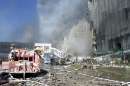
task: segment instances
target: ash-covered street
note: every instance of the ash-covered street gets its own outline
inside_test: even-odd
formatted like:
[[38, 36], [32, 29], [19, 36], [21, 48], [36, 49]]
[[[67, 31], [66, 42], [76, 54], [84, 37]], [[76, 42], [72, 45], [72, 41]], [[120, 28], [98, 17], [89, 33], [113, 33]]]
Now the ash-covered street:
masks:
[[32, 78], [30, 78], [26, 79], [25, 83], [21, 82], [12, 84], [16, 86], [24, 86], [22, 85], [31, 86], [127, 86], [126, 83], [120, 82], [122, 81], [116, 81], [115, 79], [115, 81], [110, 79], [102, 78], [99, 76], [97, 76], [96, 70], [86, 69], [78, 68], [80, 69], [75, 69], [72, 67], [75, 65], [80, 65], [78, 64], [73, 64], [73, 66], [72, 65], [57, 66], [53, 66], [46, 64], [44, 65], [44, 69], [47, 69], [49, 71], [47, 75], [40, 75], [36, 77]]
[[[124, 83], [120, 82], [122, 81], [116, 81], [115, 79], [115, 81], [104, 77], [103, 79], [103, 76], [98, 76], [98, 72], [97, 74], [96, 70], [88, 69], [83, 69], [81, 68], [77, 69], [73, 69], [73, 66], [69, 65], [67, 66], [55, 66], [51, 68], [54, 70], [50, 70], [49, 80], [50, 80], [49, 82], [49, 86], [118, 86], [122, 85], [123, 86]], [[75, 65], [77, 65], [76, 63]]]

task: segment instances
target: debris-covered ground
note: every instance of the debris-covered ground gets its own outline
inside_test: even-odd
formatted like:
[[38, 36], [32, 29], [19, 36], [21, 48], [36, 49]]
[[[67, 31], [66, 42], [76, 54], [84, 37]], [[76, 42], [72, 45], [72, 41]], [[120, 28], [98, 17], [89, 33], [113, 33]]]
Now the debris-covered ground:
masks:
[[[108, 68], [99, 68], [95, 70], [96, 69], [91, 70], [93, 69], [81, 68], [83, 67], [79, 64], [73, 64], [75, 65], [59, 66], [49, 66], [49, 65], [45, 68], [50, 72], [46, 75], [42, 76], [43, 75], [36, 77], [32, 78], [28, 78], [24, 81], [26, 82], [15, 83], [12, 85], [4, 85], [7, 86], [24, 86], [22, 85], [31, 86], [123, 86], [125, 85], [121, 85], [125, 83], [120, 80], [117, 80], [116, 82], [116, 80], [118, 75], [114, 75], [115, 72], [119, 72], [117, 74], [121, 75], [120, 76], [124, 75], [121, 73], [124, 71], [120, 71], [123, 69], [119, 69], [115, 68], [116, 69]], [[112, 78], [114, 77], [116, 77], [116, 78]], [[124, 77], [121, 78], [124, 79]], [[129, 77], [128, 75], [127, 78]], [[112, 76], [113, 73], [113, 77]], [[127, 86], [126, 84], [125, 86]], [[113, 69], [113, 72], [112, 71]], [[110, 74], [112, 75], [109, 75]]]

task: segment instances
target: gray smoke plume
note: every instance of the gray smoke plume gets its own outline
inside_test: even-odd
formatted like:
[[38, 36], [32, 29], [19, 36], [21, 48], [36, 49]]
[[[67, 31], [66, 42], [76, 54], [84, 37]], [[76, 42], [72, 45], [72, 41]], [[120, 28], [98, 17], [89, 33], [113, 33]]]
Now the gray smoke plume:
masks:
[[[68, 41], [72, 39], [67, 37], [73, 37], [70, 35], [74, 33], [72, 32], [81, 31], [78, 29], [75, 30], [76, 26], [78, 28], [82, 28], [82, 25], [86, 27], [82, 29], [84, 30], [89, 28], [88, 23], [86, 22], [88, 19], [88, 0], [38, 0], [38, 6], [39, 18], [39, 22], [40, 30], [39, 28], [40, 39], [38, 39], [42, 42], [50, 42], [55, 45], [53, 46], [65, 48], [64, 45], [67, 45], [69, 44], [64, 41], [67, 40], [67, 42], [70, 42]], [[81, 36], [81, 37], [75, 39], [74, 41], [81, 41], [85, 48], [89, 45], [87, 43], [87, 46], [85, 45], [87, 40], [88, 39], [86, 38], [90, 36]], [[84, 54], [86, 51], [85, 52], [83, 51], [87, 49], [82, 49], [81, 51], [79, 50], [80, 55], [81, 54]], [[78, 47], [78, 44], [74, 45], [76, 46], [77, 45]], [[82, 35], [82, 32], [81, 34], [78, 35]], [[70, 47], [72, 44], [69, 45]], [[84, 20], [84, 21], [82, 20], [83, 18]], [[73, 42], [71, 41], [70, 41], [71, 43]], [[79, 49], [80, 49], [81, 48], [76, 48]], [[83, 23], [85, 24], [80, 24]], [[83, 39], [81, 38], [84, 37]], [[84, 34], [86, 34], [85, 32]]]
[[77, 25], [72, 28], [68, 36], [65, 38], [63, 43], [62, 48], [69, 53], [74, 54], [72, 55], [77, 55], [86, 56], [90, 54], [92, 49], [92, 35], [90, 29], [90, 25], [87, 21], [83, 20], [81, 20]]
[[87, 0], [38, 0], [38, 8], [40, 23], [39, 21], [40, 25], [40, 33], [39, 31], [40, 37], [40, 41], [53, 42], [51, 43], [57, 44], [57, 42], [59, 42], [64, 39], [64, 36], [69, 32], [71, 27], [72, 27], [79, 22], [82, 18], [86, 18], [87, 19], [88, 8], [87, 5]]

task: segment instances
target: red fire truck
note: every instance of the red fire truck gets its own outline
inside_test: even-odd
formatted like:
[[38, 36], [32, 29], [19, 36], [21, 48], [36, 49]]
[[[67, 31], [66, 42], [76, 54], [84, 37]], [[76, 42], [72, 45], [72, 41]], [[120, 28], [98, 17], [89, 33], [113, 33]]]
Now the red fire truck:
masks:
[[40, 72], [40, 66], [42, 63], [42, 59], [40, 55], [38, 50], [34, 50], [20, 49], [13, 49], [9, 54], [9, 61], [7, 62], [2, 62], [2, 69], [7, 70], [12, 74], [19, 74], [28, 73], [32, 74], [30, 73], [35, 73]]

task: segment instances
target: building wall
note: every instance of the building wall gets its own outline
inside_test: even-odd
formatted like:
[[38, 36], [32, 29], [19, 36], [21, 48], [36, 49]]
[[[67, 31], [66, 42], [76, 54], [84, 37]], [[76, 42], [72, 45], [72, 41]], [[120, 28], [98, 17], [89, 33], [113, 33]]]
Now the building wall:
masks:
[[104, 52], [110, 51], [114, 49], [122, 48], [125, 49], [129, 49], [130, 47], [130, 0], [89, 0], [88, 4], [89, 4], [90, 15], [92, 23], [93, 23], [93, 27], [92, 28], [96, 30], [96, 39], [97, 51]]

